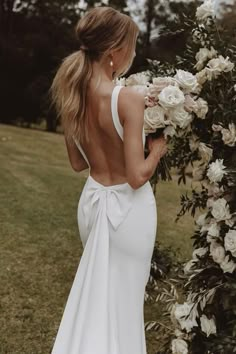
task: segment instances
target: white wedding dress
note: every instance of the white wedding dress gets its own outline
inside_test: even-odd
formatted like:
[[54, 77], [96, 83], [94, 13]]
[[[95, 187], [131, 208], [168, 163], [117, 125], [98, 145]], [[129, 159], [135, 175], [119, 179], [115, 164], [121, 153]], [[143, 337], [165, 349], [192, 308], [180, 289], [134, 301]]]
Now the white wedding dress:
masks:
[[[71, 288], [51, 354], [147, 354], [146, 347], [143, 310], [145, 289], [150, 273], [151, 259], [155, 242], [157, 222], [157, 211], [155, 198], [149, 181], [139, 188], [135, 190], [127, 183], [105, 186], [89, 175], [84, 186], [78, 205], [78, 223], [80, 235], [84, 250]], [[118, 117], [117, 102], [118, 95], [122, 86], [115, 86], [112, 92], [111, 105], [113, 123], [119, 135], [123, 141], [123, 128]], [[76, 143], [90, 168], [89, 162], [80, 144]], [[145, 143], [145, 135], [143, 129], [143, 147]]]

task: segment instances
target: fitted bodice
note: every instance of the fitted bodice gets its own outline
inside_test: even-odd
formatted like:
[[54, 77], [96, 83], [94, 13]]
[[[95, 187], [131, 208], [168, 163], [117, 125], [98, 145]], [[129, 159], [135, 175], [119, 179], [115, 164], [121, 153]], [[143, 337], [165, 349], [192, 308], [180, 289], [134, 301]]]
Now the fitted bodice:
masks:
[[[111, 99], [111, 108], [112, 118], [114, 125], [115, 128], [122, 141], [123, 141], [123, 127], [120, 121], [118, 113], [118, 96], [120, 91], [123, 86], [117, 86], [119, 85], [115, 86], [112, 92]], [[78, 139], [74, 139], [75, 142], [78, 148], [83, 156], [89, 167], [90, 169], [91, 167], [91, 166], [87, 157]], [[144, 148], [146, 138], [144, 128], [143, 126], [142, 136], [143, 142], [143, 146]]]

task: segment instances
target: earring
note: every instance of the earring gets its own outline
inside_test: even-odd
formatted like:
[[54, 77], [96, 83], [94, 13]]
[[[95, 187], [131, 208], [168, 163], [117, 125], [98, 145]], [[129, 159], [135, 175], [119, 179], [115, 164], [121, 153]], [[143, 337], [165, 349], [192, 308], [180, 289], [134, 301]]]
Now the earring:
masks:
[[111, 59], [110, 64], [111, 68], [113, 65], [113, 61]]

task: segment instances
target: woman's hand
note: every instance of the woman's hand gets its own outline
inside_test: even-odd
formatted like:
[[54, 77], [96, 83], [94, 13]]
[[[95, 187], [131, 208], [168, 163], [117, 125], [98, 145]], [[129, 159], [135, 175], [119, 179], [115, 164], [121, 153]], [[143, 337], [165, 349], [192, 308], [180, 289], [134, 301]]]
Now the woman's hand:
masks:
[[148, 135], [147, 138], [147, 145], [150, 152], [153, 150], [156, 150], [158, 153], [160, 158], [164, 156], [167, 152], [167, 141], [164, 136], [165, 135], [161, 135], [161, 136], [157, 138], [153, 138], [152, 136]]

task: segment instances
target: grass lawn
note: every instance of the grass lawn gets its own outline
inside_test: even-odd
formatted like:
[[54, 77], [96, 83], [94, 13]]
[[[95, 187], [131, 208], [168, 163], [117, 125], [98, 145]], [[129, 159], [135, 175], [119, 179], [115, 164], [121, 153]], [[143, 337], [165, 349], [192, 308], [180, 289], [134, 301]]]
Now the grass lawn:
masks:
[[[82, 246], [79, 236], [77, 221], [77, 207], [81, 191], [86, 179], [86, 172], [76, 173], [70, 167], [66, 152], [63, 136], [35, 130], [31, 130], [4, 125], [0, 125], [0, 232], [1, 262], [0, 271], [1, 284], [0, 291], [0, 308], [1, 312], [0, 321], [0, 354], [45, 354], [50, 353], [63, 311], [82, 252]], [[173, 222], [180, 208], [180, 194], [190, 189], [190, 184], [178, 186], [175, 181], [159, 183], [157, 187], [158, 226], [157, 239], [163, 247], [171, 246], [181, 260], [187, 260], [191, 255], [191, 237], [194, 227], [192, 217], [187, 215], [180, 219], [178, 223]], [[152, 333], [147, 333], [148, 354], [154, 354], [159, 342]], [[145, 304], [145, 320], [157, 319], [157, 307]]]

